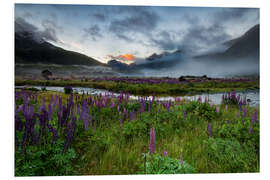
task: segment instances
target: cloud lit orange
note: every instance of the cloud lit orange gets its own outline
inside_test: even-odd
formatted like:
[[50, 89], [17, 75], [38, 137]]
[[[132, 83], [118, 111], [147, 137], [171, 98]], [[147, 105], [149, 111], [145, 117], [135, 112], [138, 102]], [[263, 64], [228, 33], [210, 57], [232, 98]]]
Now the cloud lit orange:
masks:
[[133, 61], [134, 60], [134, 56], [132, 54], [128, 54], [128, 53], [124, 55], [120, 55], [119, 57], [125, 60], [129, 60]]

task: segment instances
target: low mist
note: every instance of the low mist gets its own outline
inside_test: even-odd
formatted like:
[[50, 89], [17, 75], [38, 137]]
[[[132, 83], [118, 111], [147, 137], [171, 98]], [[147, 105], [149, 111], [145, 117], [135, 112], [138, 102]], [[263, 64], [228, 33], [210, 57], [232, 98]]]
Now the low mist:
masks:
[[[183, 59], [174, 59], [176, 60], [169, 59], [167, 66], [161, 66], [153, 68], [143, 68], [138, 71], [138, 73], [123, 73], [122, 76], [131, 76], [154, 77], [179, 77], [185, 75], [193, 75], [197, 76], [206, 75], [209, 77], [224, 77], [247, 76], [259, 76], [259, 63], [254, 58], [236, 59], [229, 59], [225, 61], [223, 60], [203, 59], [198, 59], [190, 57], [183, 57]], [[170, 67], [169, 64], [173, 61], [175, 61]]]

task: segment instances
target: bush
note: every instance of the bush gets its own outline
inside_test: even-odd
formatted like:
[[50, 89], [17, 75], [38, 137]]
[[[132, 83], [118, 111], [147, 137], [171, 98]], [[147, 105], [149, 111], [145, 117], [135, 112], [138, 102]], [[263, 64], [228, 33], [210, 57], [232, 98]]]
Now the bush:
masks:
[[141, 167], [141, 174], [179, 174], [190, 173], [194, 173], [196, 172], [194, 168], [190, 165], [187, 162], [183, 161], [183, 165], [182, 163], [181, 165], [179, 159], [173, 158], [168, 157], [170, 156], [162, 156], [155, 154], [151, 156], [149, 154], [145, 154], [145, 157], [144, 157], [146, 160], [145, 164], [142, 164]]
[[228, 172], [232, 173], [239, 172], [245, 172], [254, 171], [254, 169], [250, 169], [254, 166], [252, 164], [257, 162], [253, 162], [256, 156], [255, 152], [253, 151], [247, 150], [249, 149], [245, 146], [240, 144], [238, 141], [234, 140], [225, 139], [217, 138], [209, 138], [209, 139], [204, 141], [204, 142], [206, 146], [206, 150], [208, 157], [209, 163], [208, 161], [208, 166], [210, 165], [214, 167], [222, 167], [222, 172]]
[[34, 146], [30, 146], [26, 149], [25, 153], [21, 153], [18, 149], [15, 154], [15, 176], [42, 176], [46, 175], [47, 176], [66, 175], [70, 175], [73, 173], [72, 168], [72, 161], [76, 156], [74, 149], [70, 148], [62, 155], [63, 146], [64, 142], [59, 140], [54, 144], [50, 144], [42, 147]]
[[[254, 123], [252, 126], [252, 133], [249, 133], [250, 128], [251, 124], [250, 122], [246, 122], [243, 124], [239, 122], [234, 124], [233, 123], [223, 124], [218, 132], [218, 134], [221, 138], [225, 138], [234, 139], [240, 142], [240, 143], [244, 143], [248, 142], [254, 144], [255, 149], [259, 149], [259, 125], [258, 123]], [[244, 121], [248, 121], [247, 119]]]
[[46, 91], [47, 90], [46, 87], [42, 87], [41, 89], [42, 91]]
[[65, 86], [64, 89], [65, 94], [71, 94], [73, 91], [72, 86]]

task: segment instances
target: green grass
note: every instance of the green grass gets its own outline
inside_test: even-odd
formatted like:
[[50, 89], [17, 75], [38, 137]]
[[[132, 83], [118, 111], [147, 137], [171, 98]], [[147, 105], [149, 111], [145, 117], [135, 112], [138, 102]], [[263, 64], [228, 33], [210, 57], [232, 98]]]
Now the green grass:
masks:
[[[154, 126], [156, 134], [156, 149], [155, 154], [162, 156], [164, 150], [168, 151], [168, 157], [178, 159], [182, 151], [184, 161], [194, 168], [197, 173], [214, 173], [237, 172], [259, 172], [259, 123], [256, 122], [252, 134], [248, 133], [250, 125], [250, 118], [255, 108], [247, 106], [247, 115], [245, 119], [245, 125], [241, 124], [241, 119], [236, 116], [240, 107], [231, 105], [226, 113], [224, 105], [219, 106], [220, 112], [216, 112], [215, 106], [211, 108], [208, 104], [201, 103], [197, 101], [195, 102], [181, 102], [172, 107], [169, 112], [160, 105], [155, 104], [152, 109], [151, 113], [145, 112], [141, 115], [137, 113], [134, 119], [129, 123], [126, 119], [122, 127], [120, 124], [120, 117], [115, 108], [102, 108], [99, 113], [95, 106], [90, 112], [95, 113], [100, 123], [91, 125], [88, 131], [84, 130], [82, 124], [78, 128], [74, 139], [71, 146], [75, 151], [76, 157], [72, 162], [73, 171], [70, 175], [98, 175], [121, 174], [135, 174], [144, 172], [141, 167], [144, 163], [143, 153], [148, 153], [149, 139], [149, 129]], [[39, 92], [38, 100], [40, 105], [44, 94], [47, 104], [51, 95], [60, 94], [63, 98], [64, 103], [69, 96], [62, 93], [48, 92]], [[133, 101], [128, 103], [126, 107], [130, 107], [130, 110], [139, 104]], [[209, 137], [207, 129], [209, 122], [211, 124], [213, 136]], [[187, 110], [187, 116], [184, 117], [184, 110]], [[156, 113], [161, 109], [160, 114]], [[56, 121], [56, 114], [53, 121]], [[227, 120], [231, 121], [227, 124]]]
[[159, 84], [136, 84], [120, 82], [106, 81], [93, 81], [89, 80], [88, 82], [77, 80], [66, 80], [68, 81], [60, 80], [23, 80], [15, 79], [15, 86], [28, 85], [55, 86], [63, 86], [70, 85], [74, 87], [88, 87], [92, 88], [103, 89], [115, 92], [123, 92], [130, 93], [136, 95], [152, 95], [154, 92], [156, 96], [179, 95], [177, 96], [184, 95], [191, 95], [203, 93], [212, 93], [233, 91], [250, 90], [254, 90], [259, 89], [259, 80], [255, 80], [244, 82], [217, 82], [213, 80], [208, 81], [204, 82], [191, 82], [184, 84], [169, 84], [165, 83]]

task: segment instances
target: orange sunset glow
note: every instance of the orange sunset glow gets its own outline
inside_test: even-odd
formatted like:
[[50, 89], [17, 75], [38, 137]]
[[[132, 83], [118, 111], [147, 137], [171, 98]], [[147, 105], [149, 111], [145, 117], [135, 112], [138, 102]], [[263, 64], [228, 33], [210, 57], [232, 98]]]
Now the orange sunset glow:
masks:
[[128, 53], [124, 55], [120, 55], [119, 57], [125, 60], [128, 60], [133, 61], [134, 60], [134, 56], [132, 54], [128, 54]]

